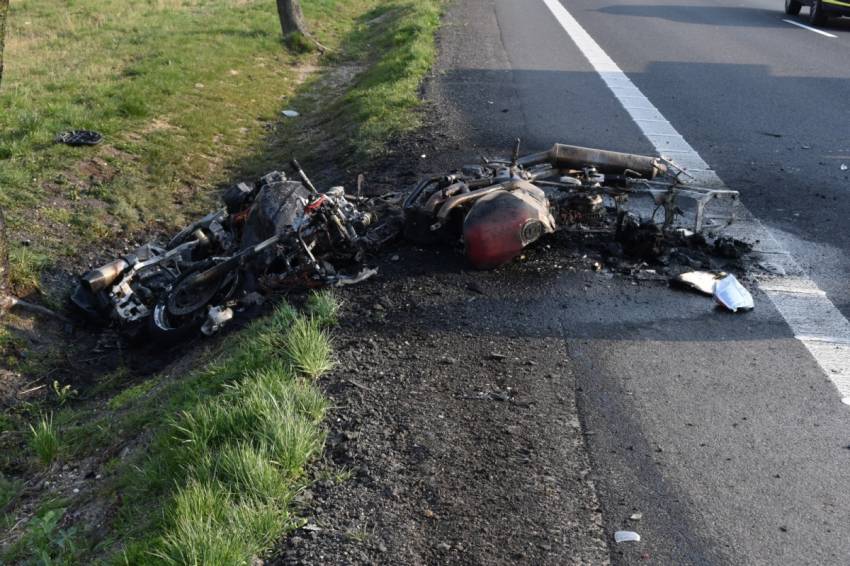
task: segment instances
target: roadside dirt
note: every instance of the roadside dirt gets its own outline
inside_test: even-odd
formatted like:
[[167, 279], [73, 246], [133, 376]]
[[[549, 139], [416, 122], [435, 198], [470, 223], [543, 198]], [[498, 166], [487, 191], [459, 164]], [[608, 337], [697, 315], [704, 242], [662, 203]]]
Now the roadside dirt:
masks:
[[353, 478], [338, 484], [329, 480], [318, 482], [300, 498], [309, 523], [289, 538], [271, 564], [603, 564], [609, 561], [601, 524], [575, 406], [575, 385], [562, 341], [539, 331], [514, 300], [504, 295], [506, 270], [511, 272], [515, 292], [539, 284], [536, 263], [491, 273], [468, 272], [459, 256], [449, 251], [404, 248], [388, 253], [379, 281], [345, 292], [342, 322], [335, 335], [339, 367], [322, 381], [334, 407], [325, 464], [330, 470], [349, 469]]

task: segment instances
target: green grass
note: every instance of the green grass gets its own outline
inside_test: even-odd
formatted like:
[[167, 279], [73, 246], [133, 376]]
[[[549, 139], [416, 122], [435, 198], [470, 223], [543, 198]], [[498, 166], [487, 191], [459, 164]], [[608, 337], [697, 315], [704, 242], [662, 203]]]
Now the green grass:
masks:
[[42, 269], [48, 265], [49, 261], [48, 257], [45, 253], [33, 250], [29, 247], [15, 245], [10, 248], [9, 255], [9, 282], [13, 290], [21, 292], [40, 288], [40, 276]]
[[22, 564], [33, 564], [55, 566], [73, 566], [81, 563], [78, 557], [77, 534], [79, 529], [76, 527], [60, 528], [59, 525], [65, 512], [66, 500], [56, 499], [45, 502], [26, 523], [24, 533], [2, 558], [8, 558]]
[[29, 424], [31, 434], [30, 439], [30, 446], [44, 465], [50, 465], [56, 458], [58, 454], [60, 445], [59, 437], [56, 429], [54, 425], [52, 415], [48, 416], [43, 415], [35, 425]]
[[375, 64], [360, 76], [355, 85], [346, 95], [345, 103], [351, 119], [356, 123], [355, 142], [362, 156], [373, 156], [386, 152], [388, 140], [417, 128], [421, 122], [420, 115], [414, 111], [421, 105], [419, 91], [421, 82], [432, 66], [435, 56], [434, 34], [439, 26], [442, 2], [438, 0], [391, 1], [378, 7], [369, 15], [373, 19], [383, 19], [378, 32], [373, 29], [361, 29], [352, 40], [354, 44], [365, 43], [380, 55]]
[[332, 352], [329, 336], [321, 327], [319, 319], [312, 318], [300, 318], [294, 322], [288, 334], [285, 347], [287, 355], [291, 360], [296, 371], [310, 378], [315, 379], [333, 367]]
[[[114, 509], [115, 519], [91, 538], [86, 525], [74, 525], [75, 529], [57, 530], [54, 513], [46, 517], [43, 529], [37, 520], [0, 560], [11, 562], [37, 558], [36, 550], [46, 553], [43, 563], [65, 563], [194, 564], [225, 565], [249, 563], [252, 556], [259, 556], [289, 530], [301, 524], [292, 511], [292, 499], [308, 483], [307, 466], [323, 451], [325, 432], [322, 422], [328, 409], [327, 401], [315, 383], [316, 373], [307, 373], [297, 368], [331, 367], [328, 334], [316, 314], [315, 304], [332, 313], [338, 310], [332, 294], [315, 294], [303, 314], [283, 303], [269, 317], [256, 321], [204, 356], [205, 362], [188, 375], [151, 377], [91, 409], [62, 408], [54, 419], [46, 416], [31, 427], [31, 444], [44, 461], [53, 461], [59, 448], [57, 429], [62, 431], [62, 459], [81, 458], [141, 438], [143, 443], [129, 456], [114, 459], [103, 468], [105, 476], [95, 487], [95, 496], [112, 506], [120, 494], [122, 503]], [[13, 498], [21, 482], [0, 477], [0, 496]], [[311, 346], [305, 336], [321, 342], [321, 347]], [[315, 355], [324, 350], [324, 360]]]
[[[305, 340], [294, 329], [310, 326], [326, 344], [328, 339], [313, 316], [297, 314], [291, 307], [282, 304], [270, 318], [254, 323], [227, 353], [196, 374], [161, 391], [156, 398], [143, 401], [156, 406], [162, 415], [175, 415], [157, 433], [143, 461], [121, 467], [116, 485], [127, 501], [115, 526], [121, 540], [131, 540], [116, 560], [141, 563], [229, 565], [243, 563], [272, 545], [283, 533], [299, 524], [290, 512], [290, 502], [304, 484], [306, 464], [322, 453], [325, 432], [320, 425], [327, 409], [327, 402], [312, 381], [315, 375], [300, 372], [294, 368], [317, 363], [317, 359], [305, 360], [292, 343]], [[323, 366], [330, 367], [329, 349]]]
[[52, 383], [52, 390], [58, 404], [61, 406], [78, 395], [78, 391], [68, 384], [62, 385], [56, 379]]
[[145, 395], [157, 384], [153, 378], [136, 385], [128, 387], [120, 392], [111, 399], [109, 401], [107, 405], [109, 409], [115, 411], [123, 408]]
[[320, 326], [324, 327], [336, 325], [338, 321], [338, 317], [341, 306], [340, 300], [332, 290], [325, 290], [323, 291], [313, 291], [308, 298], [307, 305], [307, 309], [312, 316], [317, 320]]
[[22, 482], [19, 480], [8, 478], [0, 472], [0, 508], [4, 507], [13, 499], [17, 496], [20, 491]]

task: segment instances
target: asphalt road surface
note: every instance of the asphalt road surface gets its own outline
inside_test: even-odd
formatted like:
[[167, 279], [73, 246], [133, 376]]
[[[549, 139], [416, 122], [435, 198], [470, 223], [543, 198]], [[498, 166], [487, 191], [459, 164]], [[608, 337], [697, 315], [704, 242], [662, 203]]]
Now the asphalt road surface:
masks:
[[[633, 285], [624, 280], [588, 280], [566, 273], [549, 281], [532, 296], [516, 297], [529, 313], [558, 313], [554, 331], [564, 338], [578, 379], [578, 401], [609, 538], [622, 527], [639, 532], [642, 542], [612, 544], [615, 562], [626, 564], [850, 564], [850, 409], [836, 385], [848, 368], [841, 315], [849, 317], [850, 219], [850, 161], [850, 19], [833, 21], [823, 35], [782, 20], [805, 23], [804, 17], [786, 17], [780, 0], [709, 1], [459, 0], [448, 11], [433, 99], [465, 142], [487, 151], [503, 150], [519, 135], [527, 150], [547, 148], [555, 141], [657, 155], [658, 138], [646, 135], [653, 122], [673, 129], [716, 174], [715, 179], [741, 191], [744, 204], [808, 275], [809, 294], [827, 309], [781, 306], [760, 288], [754, 288], [756, 310], [744, 315], [723, 314], [702, 298], [656, 286]], [[664, 120], [636, 121], [623, 94], [605, 83], [622, 71], [636, 89], [634, 101], [651, 105]], [[817, 348], [799, 338], [802, 329], [827, 326]]]

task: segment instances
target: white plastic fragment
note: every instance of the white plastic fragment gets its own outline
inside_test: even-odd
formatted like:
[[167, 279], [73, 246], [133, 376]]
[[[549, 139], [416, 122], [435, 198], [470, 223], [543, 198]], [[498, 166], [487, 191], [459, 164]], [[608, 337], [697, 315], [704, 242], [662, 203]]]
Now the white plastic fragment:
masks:
[[680, 274], [674, 278], [674, 282], [680, 286], [686, 287], [709, 296], [713, 296], [717, 281], [725, 276], [725, 273], [718, 273], [703, 271], [693, 271]]
[[642, 513], [638, 512], [637, 513], [633, 513], [629, 518], [630, 520], [635, 521], [640, 521], [642, 518]]
[[234, 317], [234, 313], [231, 308], [224, 306], [210, 306], [207, 314], [207, 318], [201, 328], [201, 332], [206, 336], [210, 336], [216, 332], [229, 321]]
[[295, 118], [301, 115], [297, 112], [297, 111], [289, 109], [285, 110], [284, 110], [280, 113], [287, 118]]
[[842, 163], [840, 166], [840, 170], [843, 171], [847, 171], [848, 169], [848, 165]]
[[629, 542], [639, 542], [641, 539], [639, 534], [633, 531], [616, 531], [614, 534], [614, 538], [616, 543]]
[[733, 312], [740, 310], [749, 310], [754, 308], [754, 302], [751, 295], [737, 280], [733, 275], [729, 275], [715, 283], [714, 297], [717, 302]]

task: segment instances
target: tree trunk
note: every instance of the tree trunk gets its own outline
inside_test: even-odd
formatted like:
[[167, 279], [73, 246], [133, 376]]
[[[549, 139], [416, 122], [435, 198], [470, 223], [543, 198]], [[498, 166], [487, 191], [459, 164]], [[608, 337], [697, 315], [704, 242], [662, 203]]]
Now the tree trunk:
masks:
[[309, 35], [304, 22], [299, 0], [276, 0], [278, 13], [283, 36], [286, 37], [293, 33], [299, 33], [306, 36]]

